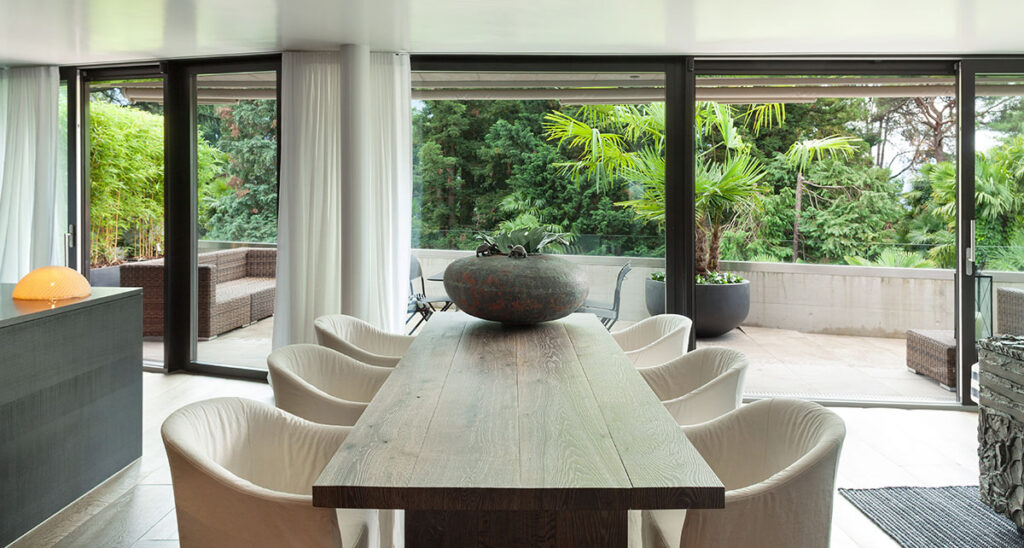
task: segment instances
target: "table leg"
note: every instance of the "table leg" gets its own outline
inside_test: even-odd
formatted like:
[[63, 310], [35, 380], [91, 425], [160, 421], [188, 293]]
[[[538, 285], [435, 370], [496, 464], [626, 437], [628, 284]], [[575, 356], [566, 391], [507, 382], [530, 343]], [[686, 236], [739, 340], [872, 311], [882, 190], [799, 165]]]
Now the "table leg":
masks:
[[535, 547], [584, 547], [589, 548], [612, 547], [621, 548], [628, 545], [627, 511], [509, 511], [497, 512], [457, 511], [405, 511], [405, 528], [406, 546], [410, 548], [443, 547], [464, 547], [485, 546], [490, 548]]

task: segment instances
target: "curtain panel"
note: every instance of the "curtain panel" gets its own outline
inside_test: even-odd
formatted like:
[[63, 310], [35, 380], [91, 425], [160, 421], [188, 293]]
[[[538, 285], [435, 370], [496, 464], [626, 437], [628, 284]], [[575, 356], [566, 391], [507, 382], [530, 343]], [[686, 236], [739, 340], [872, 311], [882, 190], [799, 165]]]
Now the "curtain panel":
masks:
[[286, 52], [282, 64], [281, 164], [274, 346], [316, 341], [312, 322], [320, 315], [342, 313], [354, 316], [388, 330], [401, 330], [407, 303], [411, 204], [411, 97], [408, 56], [391, 54], [371, 54], [364, 46], [344, 46], [337, 52]]
[[374, 229], [368, 236], [377, 274], [371, 282], [372, 296], [371, 316], [367, 320], [395, 333], [403, 332], [408, 304], [411, 241], [412, 159], [411, 83], [409, 54], [371, 53], [370, 62], [371, 106], [370, 111], [370, 166], [369, 188], [372, 195], [371, 208]]
[[58, 109], [59, 75], [56, 67], [29, 67], [0, 70], [0, 283], [14, 283], [31, 270], [43, 266], [64, 263], [62, 232], [58, 230], [67, 220], [58, 216], [66, 210], [66, 181], [59, 180], [58, 135]]

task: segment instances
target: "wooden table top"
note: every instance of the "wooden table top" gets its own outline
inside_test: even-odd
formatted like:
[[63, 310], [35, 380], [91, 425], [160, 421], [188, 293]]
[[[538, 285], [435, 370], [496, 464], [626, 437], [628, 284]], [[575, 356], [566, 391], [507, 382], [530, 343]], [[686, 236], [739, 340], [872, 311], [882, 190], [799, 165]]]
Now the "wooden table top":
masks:
[[313, 487], [313, 504], [320, 507], [432, 510], [510, 511], [515, 510], [608, 510], [724, 507], [724, 487], [595, 316], [576, 313], [561, 320], [529, 327], [509, 328], [460, 313], [435, 313], [380, 390]]

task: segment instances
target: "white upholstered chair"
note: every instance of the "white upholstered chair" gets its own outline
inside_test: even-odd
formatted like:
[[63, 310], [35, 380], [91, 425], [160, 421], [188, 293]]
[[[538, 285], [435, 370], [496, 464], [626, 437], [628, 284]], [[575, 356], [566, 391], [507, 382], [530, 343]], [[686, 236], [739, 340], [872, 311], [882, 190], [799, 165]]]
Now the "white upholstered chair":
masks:
[[611, 333], [612, 336], [626, 354], [637, 367], [648, 367], [664, 363], [686, 353], [693, 321], [684, 316], [672, 314], [662, 314], [647, 318], [628, 327]]
[[837, 415], [815, 403], [784, 399], [767, 399], [746, 405], [711, 422], [683, 428], [688, 437], [726, 487], [725, 509], [679, 511], [675, 510], [643, 511], [643, 544], [648, 547], [790, 547], [815, 548], [829, 546], [835, 480], [840, 451], [845, 435], [845, 425]]
[[322, 316], [315, 319], [314, 326], [318, 344], [335, 350], [370, 365], [386, 367], [395, 367], [416, 337], [388, 333], [354, 317], [339, 314]]
[[220, 398], [190, 404], [172, 413], [162, 425], [162, 435], [170, 466], [180, 543], [184, 548], [213, 546], [224, 547], [261, 546], [344, 547], [376, 546], [380, 543], [376, 510], [337, 510], [312, 506], [311, 486], [351, 430], [347, 427], [315, 424], [259, 402], [238, 398]]
[[741, 402], [744, 376], [749, 362], [743, 353], [731, 349], [715, 347], [707, 347], [692, 351], [660, 365], [638, 369], [641, 375], [680, 425], [693, 425], [714, 419], [737, 408]]
[[372, 399], [394, 369], [369, 365], [326, 347], [312, 344], [298, 344], [279, 348], [268, 356], [267, 363], [276, 406], [292, 414], [317, 423], [345, 426], [353, 426]]

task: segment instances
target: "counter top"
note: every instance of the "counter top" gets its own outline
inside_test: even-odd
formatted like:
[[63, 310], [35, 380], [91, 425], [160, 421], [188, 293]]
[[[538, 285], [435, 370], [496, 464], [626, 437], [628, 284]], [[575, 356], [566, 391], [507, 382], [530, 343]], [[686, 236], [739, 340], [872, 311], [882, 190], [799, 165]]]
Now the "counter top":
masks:
[[0, 328], [48, 316], [69, 310], [86, 307], [101, 302], [123, 298], [142, 291], [140, 288], [93, 287], [91, 295], [87, 297], [54, 301], [36, 301], [16, 300], [11, 297], [15, 284], [0, 284]]

